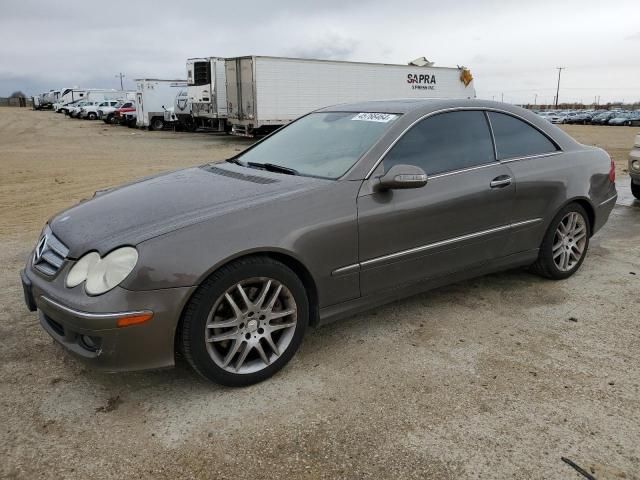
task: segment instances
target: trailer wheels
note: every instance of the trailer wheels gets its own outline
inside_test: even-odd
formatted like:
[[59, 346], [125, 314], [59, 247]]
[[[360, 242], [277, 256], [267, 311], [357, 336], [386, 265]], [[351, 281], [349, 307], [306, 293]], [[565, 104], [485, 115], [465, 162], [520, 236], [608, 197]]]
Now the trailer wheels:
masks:
[[164, 126], [164, 121], [163, 119], [158, 117], [154, 117], [150, 123], [150, 125], [149, 129], [152, 130], [162, 130]]

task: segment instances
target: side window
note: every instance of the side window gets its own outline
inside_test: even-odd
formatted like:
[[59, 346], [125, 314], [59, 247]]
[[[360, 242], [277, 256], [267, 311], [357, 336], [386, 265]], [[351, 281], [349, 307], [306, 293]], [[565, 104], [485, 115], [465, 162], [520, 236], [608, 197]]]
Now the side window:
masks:
[[489, 128], [485, 115], [482, 111], [458, 111], [439, 114], [422, 120], [408, 131], [394, 146], [384, 158], [383, 163], [386, 172], [394, 165], [401, 164], [407, 164], [421, 167], [427, 174], [431, 175], [485, 164], [495, 161], [495, 157]]
[[539, 131], [527, 123], [512, 116], [505, 114], [493, 112], [488, 112], [495, 139], [497, 155], [499, 160], [549, 153], [559, 150], [554, 143]]

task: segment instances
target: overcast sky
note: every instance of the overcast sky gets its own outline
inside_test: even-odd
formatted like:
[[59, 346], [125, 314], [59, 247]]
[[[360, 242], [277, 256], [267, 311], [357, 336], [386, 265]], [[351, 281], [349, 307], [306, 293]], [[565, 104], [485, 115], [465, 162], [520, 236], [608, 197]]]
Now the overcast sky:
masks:
[[423, 55], [440, 66], [468, 65], [474, 76], [478, 97], [518, 103], [533, 102], [536, 92], [539, 102], [551, 102], [555, 93], [558, 66], [563, 66], [560, 100], [592, 102], [597, 95], [601, 101], [640, 101], [640, 0], [593, 1], [589, 0], [510, 1], [506, 0], [455, 0], [351, 1], [347, 0], [217, 1], [70, 0], [66, 1], [0, 0], [0, 97], [20, 89], [29, 95], [66, 86], [119, 88], [119, 80], [114, 77], [119, 71], [126, 74], [125, 88], [134, 88], [132, 79], [141, 77], [184, 78], [187, 57], [212, 56], [266, 55], [393, 63], [404, 63]]

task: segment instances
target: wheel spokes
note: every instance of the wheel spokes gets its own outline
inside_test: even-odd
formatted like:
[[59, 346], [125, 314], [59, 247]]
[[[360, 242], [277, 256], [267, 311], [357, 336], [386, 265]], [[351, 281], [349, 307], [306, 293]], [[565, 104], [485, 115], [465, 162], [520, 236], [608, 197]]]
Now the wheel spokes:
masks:
[[251, 309], [253, 306], [253, 304], [249, 299], [243, 287], [239, 282], [237, 285], [237, 289], [244, 303], [247, 310]]
[[248, 354], [252, 348], [248, 343], [244, 343], [244, 348], [239, 357], [237, 361], [235, 366], [235, 370], [238, 371], [242, 366], [248, 355]]
[[280, 357], [292, 341], [297, 323], [297, 306], [292, 294], [282, 283], [269, 278], [260, 277], [243, 280], [235, 284], [219, 297], [212, 309], [206, 324], [206, 335], [207, 349], [214, 363], [225, 370], [234, 373], [252, 373], [267, 367]]
[[237, 339], [235, 340], [234, 340], [233, 344], [224, 358], [222, 365], [223, 368], [228, 366], [233, 357], [236, 355], [242, 344], [242, 340]]
[[269, 290], [271, 286], [272, 282], [271, 280], [268, 280], [264, 285], [262, 290], [258, 296], [256, 300], [255, 305], [257, 308], [262, 308], [264, 302], [267, 296]]

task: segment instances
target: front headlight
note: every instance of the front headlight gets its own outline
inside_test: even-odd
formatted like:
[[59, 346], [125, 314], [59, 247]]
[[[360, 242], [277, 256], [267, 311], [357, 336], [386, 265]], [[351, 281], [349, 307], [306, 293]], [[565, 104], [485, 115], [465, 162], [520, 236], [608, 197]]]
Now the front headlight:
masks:
[[65, 283], [68, 288], [72, 288], [85, 282], [85, 291], [90, 295], [99, 295], [108, 291], [120, 284], [131, 272], [137, 263], [138, 258], [138, 254], [136, 249], [132, 247], [122, 247], [111, 252], [102, 259], [97, 252], [91, 252], [83, 256], [71, 269], [67, 275]]

